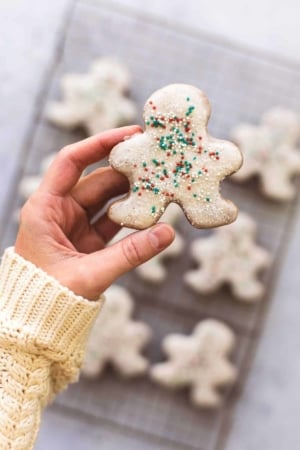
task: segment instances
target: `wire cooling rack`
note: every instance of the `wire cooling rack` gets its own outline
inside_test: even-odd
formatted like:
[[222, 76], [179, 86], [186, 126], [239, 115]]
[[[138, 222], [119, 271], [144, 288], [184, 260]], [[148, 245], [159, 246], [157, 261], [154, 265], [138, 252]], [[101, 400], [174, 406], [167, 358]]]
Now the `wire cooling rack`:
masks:
[[[41, 104], [39, 120], [36, 124], [30, 145], [27, 149], [23, 174], [38, 173], [41, 158], [84, 136], [79, 132], [69, 133], [53, 127], [44, 119], [43, 110], [48, 101], [59, 97], [59, 80], [65, 72], [85, 72], [93, 59], [103, 56], [115, 56], [127, 65], [133, 76], [131, 95], [141, 110], [145, 99], [156, 89], [170, 83], [179, 82], [194, 84], [206, 92], [212, 104], [212, 117], [210, 123], [210, 132], [217, 137], [226, 138], [231, 128], [241, 121], [258, 122], [262, 113], [271, 106], [282, 105], [300, 111], [300, 75], [296, 68], [281, 64], [269, 58], [226, 46], [195, 33], [168, 27], [162, 23], [130, 14], [106, 4], [86, 0], [77, 2], [67, 27], [64, 40], [53, 64], [53, 74]], [[204, 235], [203, 231], [193, 229], [184, 219], [176, 227], [184, 235], [186, 244], [183, 256], [168, 263], [168, 279], [159, 287], [154, 289], [132, 273], [119, 281], [128, 288], [136, 301], [135, 317], [148, 323], [153, 329], [154, 339], [146, 353], [152, 362], [162, 361], [163, 357], [160, 347], [161, 340], [167, 334], [176, 332], [189, 334], [198, 321], [209, 316], [225, 321], [236, 332], [238, 343], [233, 359], [243, 375], [245, 371], [258, 333], [271, 300], [275, 276], [281, 264], [293, 214], [293, 204], [283, 205], [267, 201], [260, 196], [256, 182], [239, 185], [227, 181], [223, 183], [223, 192], [239, 206], [240, 210], [248, 212], [258, 221], [258, 242], [273, 254], [273, 267], [266, 275], [267, 293], [260, 304], [246, 305], [233, 300], [226, 288], [206, 298], [196, 295], [182, 284], [181, 274], [192, 266], [189, 250], [192, 239]], [[138, 441], [137, 449], [187, 449], [208, 450], [217, 448], [226, 432], [229, 412], [233, 410], [243, 378], [238, 381], [236, 387], [225, 392], [223, 407], [213, 412], [199, 411], [189, 403], [187, 392], [167, 392], [144, 378], [131, 381], [123, 381], [109, 369], [102, 379], [95, 382], [80, 381], [57, 398], [54, 410], [76, 422], [83, 417], [95, 427], [116, 431], [123, 448], [133, 449], [133, 443], [127, 445], [124, 435], [132, 433]], [[14, 195], [5, 216], [10, 217], [4, 228], [3, 247], [13, 243], [16, 231], [12, 213], [21, 205], [21, 199]], [[116, 449], [121, 447], [109, 447], [107, 441], [104, 446], [94, 448]]]

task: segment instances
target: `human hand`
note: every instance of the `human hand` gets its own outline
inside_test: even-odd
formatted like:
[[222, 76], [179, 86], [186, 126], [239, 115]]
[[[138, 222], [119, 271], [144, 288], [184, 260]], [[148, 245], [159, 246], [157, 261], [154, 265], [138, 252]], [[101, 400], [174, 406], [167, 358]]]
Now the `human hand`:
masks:
[[31, 196], [22, 209], [19, 229], [14, 251], [40, 268], [77, 294], [89, 299], [97, 299], [102, 292], [121, 275], [150, 259], [169, 245], [174, 240], [174, 230], [169, 225], [160, 223], [149, 229], [137, 232], [109, 247], [105, 247], [106, 243], [119, 231], [120, 227], [109, 219], [106, 213], [92, 222], [93, 218], [105, 205], [110, 198], [128, 192], [128, 180], [110, 167], [98, 168], [90, 174], [80, 178], [84, 169], [91, 164], [95, 163], [106, 156], [114, 146], [125, 138], [142, 131], [137, 125], [110, 130], [66, 147], [60, 151], [47, 172], [38, 190]]

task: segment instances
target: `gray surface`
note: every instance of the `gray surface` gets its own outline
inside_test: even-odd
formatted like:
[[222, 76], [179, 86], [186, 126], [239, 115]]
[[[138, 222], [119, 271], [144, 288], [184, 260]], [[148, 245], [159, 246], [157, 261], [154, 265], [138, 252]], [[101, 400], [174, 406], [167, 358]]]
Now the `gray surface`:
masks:
[[1, 173], [0, 190], [0, 212], [7, 202], [7, 198], [17, 174], [19, 166], [24, 154], [24, 142], [29, 128], [35, 119], [35, 102], [40, 92], [42, 82], [52, 63], [55, 52], [55, 48], [70, 2], [69, 0], [51, 0], [51, 13], [47, 15], [48, 7], [47, 2], [35, 2], [34, 7], [28, 7], [29, 3], [20, 0], [1, 1], [0, 8], [0, 53], [1, 59], [0, 82], [0, 96], [1, 100], [0, 119], [0, 167], [5, 168]]
[[68, 449], [77, 450], [118, 450], [122, 449], [139, 450], [181, 450], [176, 444], [163, 442], [159, 439], [148, 437], [140, 433], [133, 432], [129, 429], [118, 427], [114, 424], [103, 422], [95, 421], [93, 417], [82, 415], [74, 415], [69, 411], [58, 407], [46, 410], [36, 447], [36, 450], [64, 450]]
[[235, 412], [235, 421], [225, 450], [249, 450], [266, 449], [275, 450], [298, 449], [300, 445], [299, 429], [300, 407], [300, 392], [299, 388], [300, 370], [299, 345], [300, 289], [299, 266], [300, 234], [300, 202], [294, 228], [294, 236], [290, 242], [289, 249], [274, 297], [274, 301], [258, 350], [246, 387]]
[[[211, 131], [219, 136], [226, 136], [229, 128], [240, 120], [256, 120], [265, 109], [274, 104], [281, 103], [299, 110], [300, 88], [300, 74], [295, 69], [281, 66], [271, 61], [218, 45], [199, 36], [182, 34], [154, 23], [114, 12], [108, 8], [88, 7], [82, 2], [77, 7], [68, 32], [66, 44], [62, 56], [54, 61], [56, 68], [48, 97], [58, 97], [57, 84], [62, 72], [72, 70], [84, 71], [92, 57], [104, 54], [113, 54], [124, 57], [134, 75], [132, 96], [141, 104], [152, 90], [168, 82], [185, 81], [199, 85], [207, 92], [212, 102], [213, 112]], [[212, 414], [198, 412], [189, 405], [186, 393], [173, 394], [166, 392], [144, 380], [127, 384], [122, 382], [113, 374], [108, 373], [102, 383], [90, 385], [84, 382], [72, 388], [58, 399], [56, 407], [47, 414], [39, 445], [46, 449], [74, 441], [73, 445], [78, 445], [79, 436], [90, 436], [85, 448], [105, 448], [136, 447], [141, 449], [156, 448], [159, 437], [162, 449], [176, 439], [180, 448], [211, 449], [224, 442], [232, 408], [243, 377], [235, 390], [227, 393], [224, 409]], [[232, 324], [240, 339], [235, 356], [243, 375], [247, 370], [249, 354], [254, 337], [260, 330], [262, 317], [265, 313], [275, 285], [276, 272], [272, 271], [268, 274], [269, 292], [262, 305], [247, 307], [231, 300], [227, 292], [223, 291], [208, 299], [198, 299], [189, 291], [174, 281], [185, 267], [193, 264], [187, 255], [178, 263], [170, 262], [170, 277], [167, 283], [152, 296], [153, 289], [142, 284], [132, 275], [123, 280], [140, 301], [137, 315], [150, 322], [154, 329], [156, 338], [149, 352], [152, 362], [162, 358], [159, 348], [159, 340], [166, 332], [181, 331], [188, 333], [199, 318], [210, 316], [221, 318]], [[292, 207], [284, 207], [262, 200], [258, 194], [255, 183], [245, 186], [227, 184], [226, 189], [242, 208], [250, 212], [259, 220], [260, 242], [275, 254], [275, 268], [280, 266], [283, 237], [288, 235], [287, 225], [291, 219]], [[24, 168], [26, 173], [38, 172], [39, 160], [43, 155], [79, 138], [82, 134], [69, 134], [49, 126], [42, 120], [37, 125], [32, 144], [26, 150], [30, 153]], [[243, 448], [244, 434], [248, 435], [247, 418], [252, 420], [251, 440], [256, 426], [257, 409], [249, 407], [247, 394], [241, 406], [245, 421], [238, 420], [231, 444], [233, 449]], [[13, 242], [15, 229], [11, 220], [7, 225], [2, 245]], [[184, 221], [180, 226], [189, 241], [201, 232], [192, 230]], [[250, 397], [261, 376], [259, 366], [249, 392]], [[265, 439], [270, 449], [280, 449], [279, 440]], [[276, 384], [267, 401], [276, 403]], [[3, 216], [7, 217], [17, 204], [13, 202]], [[269, 348], [277, 338], [272, 327]], [[263, 441], [266, 432], [262, 425], [260, 436]], [[277, 364], [278, 377], [285, 375]], [[57, 438], [55, 445], [51, 443], [55, 431]], [[263, 380], [267, 382], [269, 365]], [[277, 408], [277, 423], [281, 417]], [[43, 110], [44, 98], [40, 105]], [[127, 441], [126, 432], [131, 436]], [[56, 417], [66, 417], [60, 421]]]

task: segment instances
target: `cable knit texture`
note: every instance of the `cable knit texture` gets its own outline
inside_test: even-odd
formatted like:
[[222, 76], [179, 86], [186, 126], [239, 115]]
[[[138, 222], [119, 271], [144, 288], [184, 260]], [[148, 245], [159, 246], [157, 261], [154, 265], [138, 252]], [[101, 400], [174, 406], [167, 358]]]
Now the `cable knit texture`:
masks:
[[97, 302], [89, 301], [77, 295], [41, 270], [15, 253], [10, 247], [5, 251], [0, 268], [0, 449], [29, 450], [33, 448], [39, 426], [41, 411], [54, 395], [66, 387], [68, 383], [77, 381], [87, 338], [90, 330], [103, 302], [102, 296]]

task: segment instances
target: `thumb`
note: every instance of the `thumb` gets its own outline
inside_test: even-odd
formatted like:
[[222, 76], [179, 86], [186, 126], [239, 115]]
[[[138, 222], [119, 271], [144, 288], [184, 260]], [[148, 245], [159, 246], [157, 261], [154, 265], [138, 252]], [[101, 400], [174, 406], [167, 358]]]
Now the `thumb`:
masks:
[[94, 274], [101, 284], [99, 291], [103, 292], [109, 285], [115, 281], [118, 277], [142, 264], [166, 248], [174, 240], [175, 234], [174, 229], [168, 224], [160, 223], [149, 229], [133, 233], [115, 244], [100, 251], [89, 255], [90, 265], [97, 273]]

